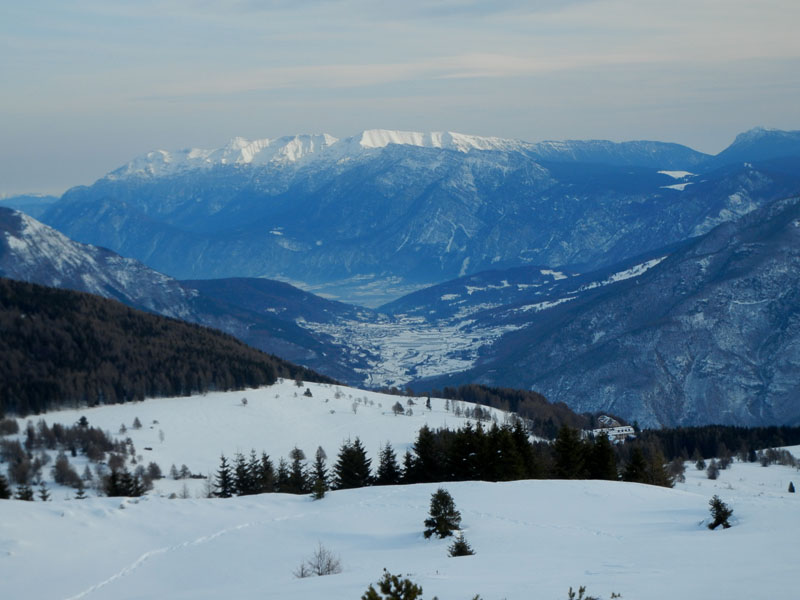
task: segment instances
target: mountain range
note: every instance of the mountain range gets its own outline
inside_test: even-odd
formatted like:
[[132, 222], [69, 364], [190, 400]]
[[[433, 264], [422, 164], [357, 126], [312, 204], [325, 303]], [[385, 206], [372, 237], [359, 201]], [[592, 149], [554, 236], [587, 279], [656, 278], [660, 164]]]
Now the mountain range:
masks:
[[[155, 312], [221, 328], [249, 343], [349, 383], [374, 387], [411, 385], [417, 391], [470, 382], [531, 389], [580, 411], [606, 411], [646, 425], [800, 423], [800, 407], [796, 406], [800, 357], [797, 324], [797, 240], [800, 139], [799, 133], [756, 130], [738, 136], [732, 146], [713, 158], [679, 146], [649, 142], [569, 142], [532, 144], [469, 136], [372, 131], [345, 141], [323, 136], [248, 143], [240, 139], [221, 151], [158, 152], [133, 161], [90, 187], [71, 190], [46, 213], [72, 219], [66, 227], [116, 236], [122, 245], [140, 240], [154, 251], [174, 243], [171, 261], [217, 262], [223, 272], [260, 255], [259, 240], [282, 242], [299, 266], [286, 277], [305, 285], [378, 300], [392, 298], [375, 310], [328, 300], [281, 282], [260, 278], [189, 279], [180, 281], [101, 248], [79, 244], [19, 213], [0, 212], [0, 275], [98, 293]], [[392, 227], [414, 236], [417, 260], [436, 246], [423, 248], [414, 221], [428, 211], [428, 224], [440, 234], [443, 213], [463, 220], [512, 204], [533, 214], [527, 227], [539, 226], [563, 253], [573, 253], [577, 239], [595, 258], [565, 264], [534, 261], [537, 255], [499, 259], [479, 270], [474, 237], [464, 237], [458, 277], [447, 280], [441, 267], [448, 254], [426, 256], [434, 284], [397, 298], [398, 290], [418, 287], [422, 280], [409, 276], [406, 248], [380, 255], [359, 232], [391, 219], [378, 210], [390, 206], [396, 211]], [[364, 265], [351, 253], [349, 279], [334, 263], [344, 258], [332, 250], [326, 282], [304, 278], [324, 251], [292, 246], [288, 228], [271, 224], [259, 238], [244, 223], [268, 212], [277, 222], [293, 213], [295, 232], [310, 228], [324, 212], [330, 230], [349, 232], [358, 254], [383, 263], [380, 277], [358, 272]], [[518, 211], [513, 219], [495, 221], [497, 248], [526, 243]], [[529, 194], [506, 184], [520, 175], [517, 166], [550, 186]], [[557, 189], [573, 193], [569, 214], [539, 210]], [[382, 204], [372, 207], [374, 223], [360, 213], [370, 192], [383, 188]], [[494, 189], [475, 175], [496, 172], [502, 162], [507, 168]], [[203, 229], [215, 251], [191, 245]], [[303, 188], [305, 213], [286, 196]], [[333, 198], [348, 218], [333, 218]], [[147, 238], [158, 227], [173, 228], [162, 237]], [[249, 177], [249, 192], [230, 195]], [[556, 220], [571, 230], [548, 229]], [[258, 187], [275, 194], [247, 195]], [[242, 249], [229, 255], [229, 241]], [[330, 244], [345, 243], [332, 234]], [[219, 210], [210, 215], [213, 197]], [[457, 247], [455, 236], [445, 249]]]
[[[315, 334], [297, 325], [294, 320], [307, 307], [309, 317], [323, 322], [332, 315], [339, 314], [344, 318], [355, 319], [371, 311], [319, 298], [280, 282], [253, 279], [244, 284], [235, 280], [183, 283], [151, 269], [137, 260], [123, 257], [107, 249], [76, 242], [27, 215], [11, 209], [0, 207], [0, 276], [47, 286], [86, 292], [116, 300], [134, 308], [219, 329], [236, 337], [254, 347], [349, 380], [354, 378], [350, 364], [359, 362], [349, 352], [325, 336]], [[225, 289], [237, 292], [226, 296], [238, 299], [234, 302], [225, 301]], [[293, 307], [288, 317], [280, 315], [289, 306]], [[253, 302], [254, 297], [262, 302], [257, 308]]]
[[239, 138], [217, 150], [156, 151], [137, 158], [87, 187], [71, 188], [40, 219], [77, 241], [104, 246], [176, 278], [264, 277], [284, 280], [319, 294], [374, 307], [418, 288], [485, 270], [530, 265], [592, 270], [701, 234], [767, 202], [792, 195], [800, 186], [800, 133], [755, 130], [739, 136], [729, 148], [713, 157], [680, 145], [655, 142], [580, 141], [531, 143], [450, 133], [421, 133], [371, 130], [341, 141], [324, 134], [251, 141]]

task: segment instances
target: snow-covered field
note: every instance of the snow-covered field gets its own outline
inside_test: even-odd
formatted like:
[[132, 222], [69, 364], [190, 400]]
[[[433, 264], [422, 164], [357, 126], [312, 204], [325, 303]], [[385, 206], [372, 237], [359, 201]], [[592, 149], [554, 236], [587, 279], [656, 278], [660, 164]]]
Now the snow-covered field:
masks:
[[[156, 492], [138, 500], [90, 496], [86, 501], [66, 500], [64, 488], [53, 492], [53, 502], [0, 501], [0, 579], [3, 599], [226, 599], [305, 598], [358, 599], [384, 569], [407, 576], [423, 587], [425, 598], [502, 600], [566, 599], [568, 588], [586, 584], [589, 593], [606, 599], [615, 591], [625, 599], [746, 599], [792, 597], [800, 551], [800, 496], [786, 492], [790, 480], [800, 484], [800, 473], [788, 467], [735, 463], [713, 482], [689, 465], [686, 482], [671, 490], [635, 484], [588, 481], [525, 481], [499, 484], [472, 482], [446, 484], [463, 516], [463, 531], [476, 553], [475, 557], [448, 558], [448, 540], [423, 539], [423, 524], [435, 484], [331, 492], [321, 500], [277, 494], [227, 499], [169, 499], [164, 496], [176, 482], [160, 481]], [[286, 455], [296, 445], [311, 455], [322, 444], [332, 461], [343, 439], [359, 435], [374, 460], [381, 442], [391, 441], [401, 455], [422, 424], [458, 426], [461, 422], [435, 398], [430, 413], [422, 400], [412, 407], [414, 416], [393, 416], [390, 406], [399, 398], [342, 388], [311, 385], [312, 399], [289, 382], [264, 389], [47, 414], [46, 421], [72, 423], [85, 414], [91, 424], [115, 431], [124, 423], [144, 461], [155, 460], [166, 470], [173, 461], [199, 472], [216, 469], [220, 452], [265, 450], [275, 458]], [[292, 572], [320, 543], [342, 558], [342, 574], [297, 580]], [[735, 510], [731, 530], [707, 530], [708, 499], [716, 493]], [[140, 431], [129, 429], [135, 416], [145, 425]]]

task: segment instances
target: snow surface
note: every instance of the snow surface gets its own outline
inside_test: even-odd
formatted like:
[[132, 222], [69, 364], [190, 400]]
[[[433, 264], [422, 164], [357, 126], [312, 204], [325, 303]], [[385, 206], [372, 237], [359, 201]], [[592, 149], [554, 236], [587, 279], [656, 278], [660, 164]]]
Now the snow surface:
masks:
[[465, 153], [475, 150], [484, 151], [523, 151], [532, 147], [531, 143], [494, 137], [485, 137], [449, 132], [417, 132], [374, 129], [364, 131], [357, 135], [341, 140], [327, 134], [285, 136], [280, 138], [250, 140], [240, 137], [234, 138], [222, 148], [212, 149], [193, 148], [175, 151], [155, 150], [138, 157], [107, 175], [107, 179], [121, 179], [129, 177], [162, 177], [197, 169], [207, 169], [220, 165], [247, 165], [288, 164], [313, 159], [339, 161], [356, 157], [367, 151], [398, 145], [444, 149]]
[[694, 176], [694, 174], [690, 172], [686, 171], [676, 171], [662, 170], [657, 173], [666, 175], [675, 179], [683, 179], [690, 176]]
[[543, 275], [550, 275], [556, 280], [560, 280], [565, 279], [568, 277], [563, 272], [546, 269], [544, 269], [539, 271]]
[[[794, 585], [800, 547], [797, 543], [800, 495], [787, 493], [788, 481], [800, 482], [796, 469], [736, 462], [713, 482], [689, 465], [686, 482], [673, 489], [615, 482], [577, 481], [462, 482], [446, 484], [462, 514], [464, 534], [477, 553], [472, 557], [448, 558], [449, 540], [423, 539], [423, 525], [436, 484], [371, 488], [332, 492], [318, 502], [306, 497], [275, 494], [227, 499], [169, 499], [152, 494], [138, 500], [90, 496], [86, 501], [67, 500], [56, 490], [53, 502], [0, 501], [0, 576], [4, 598], [78, 600], [162, 598], [179, 599], [358, 599], [384, 569], [409, 577], [423, 587], [425, 598], [507, 600], [564, 599], [568, 588], [586, 585], [590, 594], [608, 599], [613, 591], [628, 599], [722, 598], [742, 599], [786, 597]], [[395, 440], [398, 455], [422, 421], [459, 423], [435, 398], [431, 414], [418, 404], [413, 417], [395, 416], [386, 409], [398, 398], [342, 388], [310, 385], [314, 398], [293, 397], [297, 388], [290, 382], [256, 390], [45, 414], [46, 421], [71, 422], [83, 414], [95, 425], [129, 423], [137, 415], [146, 427], [127, 431], [139, 448], [149, 438], [160, 461], [216, 466], [219, 451], [275, 448], [273, 458], [297, 445], [310, 454], [320, 442], [332, 457], [343, 437], [360, 435], [373, 457], [379, 440]], [[344, 570], [339, 575], [296, 580], [291, 573], [320, 543], [340, 557]], [[734, 509], [731, 530], [708, 531], [708, 499], [716, 493]], [[350, 396], [365, 396], [376, 404], [347, 412]], [[155, 418], [166, 435], [162, 445], [149, 425]]]
[[584, 291], [606, 286], [617, 282], [641, 276], [645, 272], [661, 263], [667, 257], [666, 255], [661, 257], [649, 260], [622, 271], [613, 274], [604, 280], [599, 282], [593, 282], [579, 288], [576, 292]]
[[684, 191], [687, 186], [692, 184], [692, 182], [684, 182], [686, 183], [672, 184], [674, 185], [665, 186], [661, 186], [661, 189], [671, 189], [679, 191]]

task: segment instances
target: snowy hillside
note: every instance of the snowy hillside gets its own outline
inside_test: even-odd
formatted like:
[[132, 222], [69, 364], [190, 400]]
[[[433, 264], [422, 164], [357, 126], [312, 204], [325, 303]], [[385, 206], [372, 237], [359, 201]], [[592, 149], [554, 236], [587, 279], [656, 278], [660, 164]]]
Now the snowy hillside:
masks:
[[[799, 496], [786, 492], [789, 480], [800, 480], [794, 468], [735, 463], [714, 482], [689, 466], [686, 483], [673, 490], [635, 484], [589, 481], [522, 481], [500, 484], [472, 482], [446, 484], [463, 516], [462, 529], [477, 555], [448, 558], [449, 540], [423, 539], [422, 530], [435, 484], [336, 491], [317, 502], [303, 496], [273, 494], [225, 499], [168, 499], [160, 494], [180, 483], [160, 480], [155, 492], [138, 500], [91, 496], [83, 501], [65, 499], [65, 489], [54, 490], [51, 503], [2, 501], [0, 527], [0, 575], [4, 597], [71, 600], [131, 599], [136, 598], [209, 599], [317, 598], [356, 599], [387, 569], [421, 584], [425, 598], [468, 599], [479, 593], [484, 600], [563, 599], [570, 586], [586, 585], [590, 594], [608, 599], [613, 591], [626, 599], [723, 598], [740, 599], [784, 597], [791, 588], [800, 552], [796, 541]], [[435, 398], [430, 412], [418, 401], [411, 416], [395, 416], [389, 408], [398, 398], [350, 389], [287, 382], [259, 390], [45, 414], [46, 421], [72, 423], [84, 414], [91, 424], [116, 431], [123, 422], [143, 459], [187, 464], [195, 473], [215, 469], [220, 453], [266, 449], [275, 459], [296, 445], [310, 454], [320, 443], [332, 458], [345, 438], [359, 435], [372, 458], [387, 439], [400, 454], [421, 425], [460, 424]], [[326, 577], [298, 579], [292, 573], [320, 544], [340, 557], [344, 572]], [[732, 529], [708, 531], [708, 499], [716, 493], [734, 509]], [[136, 431], [129, 427], [137, 416], [145, 426]], [[306, 386], [313, 397], [302, 396]]]

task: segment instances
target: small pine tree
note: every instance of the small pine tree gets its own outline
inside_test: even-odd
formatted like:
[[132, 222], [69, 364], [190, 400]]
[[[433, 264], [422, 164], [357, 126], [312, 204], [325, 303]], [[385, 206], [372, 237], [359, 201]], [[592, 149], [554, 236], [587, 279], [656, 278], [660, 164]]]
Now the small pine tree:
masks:
[[326, 462], [327, 456], [323, 448], [319, 446], [315, 454], [315, 461], [312, 474], [312, 497], [316, 500], [323, 499], [328, 488], [328, 476]]
[[371, 584], [360, 600], [414, 600], [421, 599], [422, 593], [422, 588], [408, 579], [401, 580], [397, 575], [393, 575], [384, 569], [384, 573], [382, 578], [378, 583], [378, 592]]
[[432, 495], [429, 513], [429, 518], [424, 521], [426, 528], [424, 532], [424, 536], [427, 540], [435, 533], [439, 538], [444, 538], [452, 535], [455, 530], [459, 529], [461, 520], [460, 512], [456, 510], [454, 500], [447, 490], [440, 488]]
[[17, 486], [17, 489], [14, 497], [18, 500], [29, 501], [34, 501], [34, 493], [31, 487], [26, 483], [22, 483]]
[[714, 521], [708, 525], [709, 529], [713, 530], [720, 525], [725, 529], [732, 527], [727, 520], [733, 515], [733, 510], [726, 505], [717, 495], [714, 495], [709, 502], [711, 515]]
[[475, 554], [475, 552], [466, 540], [461, 532], [460, 532], [448, 549], [449, 556], [454, 557], [473, 555]]
[[791, 493], [795, 493], [795, 487], [793, 483], [793, 482], [790, 481], [788, 488], [788, 492]]
[[303, 395], [306, 397], [313, 397], [313, 395], [310, 389], [310, 388], [307, 387]]
[[87, 498], [85, 491], [85, 486], [84, 488], [83, 480], [81, 480], [78, 485], [76, 489], [75, 499], [82, 500]]
[[227, 498], [232, 497], [235, 490], [235, 486], [231, 467], [224, 455], [221, 455], [220, 466], [216, 475], [215, 496], [222, 498]]
[[141, 422], [138, 417], [135, 417], [135, 418], [132, 424], [133, 429], [137, 430], [142, 428], [142, 426]]
[[708, 466], [706, 471], [708, 479], [712, 480], [716, 480], [719, 475], [719, 467], [715, 459], [712, 459]]
[[38, 492], [40, 500], [45, 502], [50, 499], [50, 495], [47, 489], [46, 485], [43, 480], [40, 484], [39, 490]]

